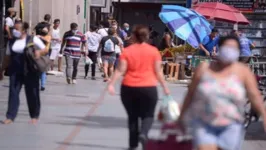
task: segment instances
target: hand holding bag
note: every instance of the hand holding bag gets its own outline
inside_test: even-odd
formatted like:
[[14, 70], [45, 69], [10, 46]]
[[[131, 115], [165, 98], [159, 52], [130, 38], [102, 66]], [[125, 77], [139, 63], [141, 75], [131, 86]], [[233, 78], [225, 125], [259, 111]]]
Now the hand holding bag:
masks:
[[180, 114], [179, 104], [171, 97], [173, 96], [168, 95], [166, 96], [165, 96], [161, 104], [158, 117], [159, 120], [164, 123], [171, 123], [176, 122]]

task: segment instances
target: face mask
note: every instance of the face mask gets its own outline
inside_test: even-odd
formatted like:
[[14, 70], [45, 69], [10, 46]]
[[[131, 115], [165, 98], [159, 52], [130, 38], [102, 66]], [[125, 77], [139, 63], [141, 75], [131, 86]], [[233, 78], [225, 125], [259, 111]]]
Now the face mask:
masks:
[[13, 32], [12, 32], [14, 37], [16, 38], [20, 38], [22, 35], [23, 34], [19, 31], [15, 29], [14, 28]]
[[124, 28], [128, 31], [129, 29], [129, 27]]
[[75, 34], [79, 31], [77, 30], [72, 30], [72, 33]]
[[115, 26], [117, 25], [113, 26], [113, 28], [117, 29], [117, 26]]
[[231, 64], [229, 63], [237, 62], [239, 58], [240, 54], [239, 50], [233, 47], [227, 46], [223, 46], [219, 49], [218, 58], [218, 59], [222, 62], [226, 64]]

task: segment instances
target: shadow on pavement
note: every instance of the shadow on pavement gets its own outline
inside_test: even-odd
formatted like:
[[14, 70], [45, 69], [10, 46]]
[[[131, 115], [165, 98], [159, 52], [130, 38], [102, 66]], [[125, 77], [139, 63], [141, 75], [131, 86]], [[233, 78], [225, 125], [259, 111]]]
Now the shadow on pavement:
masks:
[[[73, 121], [69, 121], [65, 120], [66, 121], [59, 121], [61, 120], [54, 122], [48, 122], [45, 124], [53, 124], [69, 126], [77, 125], [77, 124], [85, 127], [92, 128], [127, 128], [127, 119], [125, 118], [112, 117], [100, 116], [81, 117], [69, 116], [61, 116], [58, 118], [63, 118], [74, 119]], [[153, 129], [160, 129], [160, 125], [156, 122], [154, 122]], [[79, 122], [80, 121], [82, 122]]]
[[245, 140], [253, 140], [251, 141], [257, 140], [261, 140], [266, 141], [266, 136], [263, 126], [262, 122], [254, 122], [256, 123], [252, 123], [248, 129], [246, 133]]
[[121, 147], [115, 147], [103, 145], [89, 144], [75, 143], [69, 143], [71, 144], [67, 143], [58, 142], [57, 144], [64, 145], [72, 146], [77, 147], [77, 146], [80, 147], [85, 147], [94, 148], [98, 148], [112, 150], [126, 150], [125, 148]]

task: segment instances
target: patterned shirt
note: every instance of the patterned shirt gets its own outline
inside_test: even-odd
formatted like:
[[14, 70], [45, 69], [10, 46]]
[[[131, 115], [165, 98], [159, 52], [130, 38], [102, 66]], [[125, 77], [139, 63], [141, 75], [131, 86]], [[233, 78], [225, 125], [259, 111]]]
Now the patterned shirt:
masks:
[[204, 122], [214, 126], [224, 126], [229, 125], [236, 122], [243, 122], [243, 115], [246, 95], [246, 91], [244, 86], [240, 79], [234, 74], [232, 74], [228, 77], [224, 79], [217, 79], [212, 76], [209, 72], [205, 72], [203, 75], [194, 95], [192, 107], [193, 113], [194, 119], [199, 119]]
[[81, 56], [81, 43], [86, 43], [86, 39], [85, 35], [84, 35], [80, 32], [78, 30], [78, 32], [74, 34], [72, 31], [69, 31], [64, 34], [63, 39], [64, 40], [66, 41], [66, 46], [64, 50], [64, 55], [67, 55], [71, 57], [72, 58], [80, 58]]

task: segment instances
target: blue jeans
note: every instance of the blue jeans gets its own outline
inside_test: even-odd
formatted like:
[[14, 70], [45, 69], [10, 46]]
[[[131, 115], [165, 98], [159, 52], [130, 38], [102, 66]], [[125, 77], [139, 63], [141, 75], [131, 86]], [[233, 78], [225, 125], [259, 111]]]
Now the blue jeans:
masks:
[[43, 87], [44, 88], [46, 84], [46, 81], [47, 77], [46, 72], [45, 72], [41, 74], [41, 87]]
[[227, 150], [240, 150], [241, 148], [242, 143], [244, 139], [245, 132], [244, 128], [242, 124], [236, 122], [229, 125], [220, 127], [214, 126], [211, 125], [199, 120], [194, 120], [192, 127], [193, 127], [193, 132], [192, 130], [194, 145], [196, 147], [198, 147], [202, 145], [217, 145], [219, 148]]

